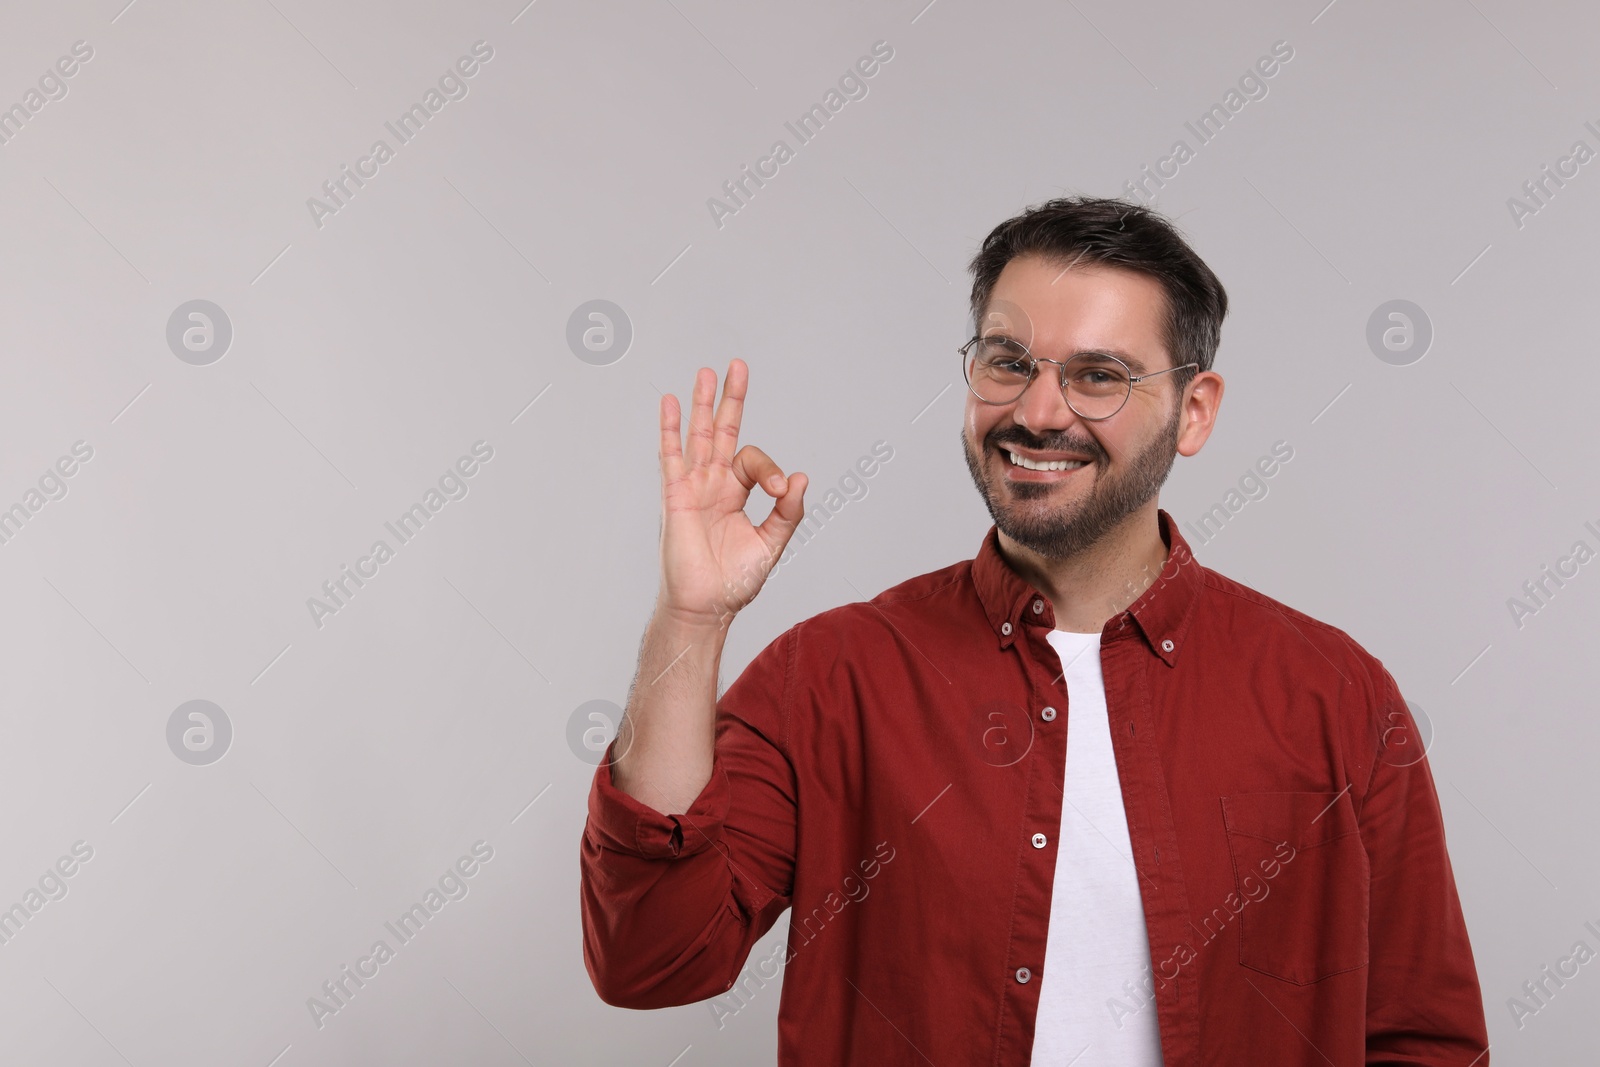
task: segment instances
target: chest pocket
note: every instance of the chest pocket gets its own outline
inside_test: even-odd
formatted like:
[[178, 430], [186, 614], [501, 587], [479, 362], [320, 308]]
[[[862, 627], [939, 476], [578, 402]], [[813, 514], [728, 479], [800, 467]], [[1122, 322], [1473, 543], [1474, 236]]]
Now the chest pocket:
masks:
[[1350, 796], [1345, 793], [1291, 792], [1237, 794], [1221, 798], [1227, 838], [1238, 893], [1246, 902], [1239, 917], [1239, 964], [1286, 982], [1303, 985], [1368, 965], [1369, 868]]

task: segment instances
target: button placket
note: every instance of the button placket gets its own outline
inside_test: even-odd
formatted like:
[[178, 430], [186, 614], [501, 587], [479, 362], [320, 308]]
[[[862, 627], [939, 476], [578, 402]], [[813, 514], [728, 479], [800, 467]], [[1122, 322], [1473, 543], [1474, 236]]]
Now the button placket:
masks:
[[1018, 1018], [1025, 1013], [1024, 1006], [1034, 999], [1039, 970], [1035, 965], [1019, 966], [1023, 961], [1043, 959], [1052, 867], [1057, 860], [1054, 832], [1036, 832], [1037, 828], [1060, 825], [1061, 774], [1064, 769], [1061, 748], [1066, 743], [1067, 695], [1057, 676], [1060, 666], [1045, 637], [1050, 627], [1049, 603], [1035, 590], [1013, 604], [1009, 638], [1011, 650], [1018, 653], [1029, 693], [1022, 707], [1031, 723], [1034, 748], [1052, 753], [1053, 758], [1039, 759], [1041, 752], [1032, 752], [1025, 778], [1019, 774], [1017, 784], [1024, 798], [1019, 826], [1028, 848], [1035, 850], [1034, 861], [1021, 863], [1011, 904], [1015, 921], [1009, 961]]

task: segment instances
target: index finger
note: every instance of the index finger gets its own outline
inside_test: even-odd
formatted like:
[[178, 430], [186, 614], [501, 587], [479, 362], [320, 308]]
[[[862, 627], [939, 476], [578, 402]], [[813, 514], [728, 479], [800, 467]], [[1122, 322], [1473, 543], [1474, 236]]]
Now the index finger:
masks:
[[733, 472], [745, 490], [752, 490], [758, 483], [774, 498], [782, 496], [787, 486], [787, 478], [775, 461], [756, 445], [746, 445], [734, 458], [732, 466]]

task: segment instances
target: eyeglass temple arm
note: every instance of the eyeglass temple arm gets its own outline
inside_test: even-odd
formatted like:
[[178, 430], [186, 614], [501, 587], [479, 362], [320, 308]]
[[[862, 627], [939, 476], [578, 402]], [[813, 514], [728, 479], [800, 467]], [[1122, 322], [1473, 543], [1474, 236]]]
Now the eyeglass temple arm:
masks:
[[1158, 371], [1136, 376], [1130, 376], [1129, 382], [1137, 382], [1146, 379], [1175, 371], [1200, 366], [1195, 362], [1190, 362], [1179, 366], [1168, 368]]

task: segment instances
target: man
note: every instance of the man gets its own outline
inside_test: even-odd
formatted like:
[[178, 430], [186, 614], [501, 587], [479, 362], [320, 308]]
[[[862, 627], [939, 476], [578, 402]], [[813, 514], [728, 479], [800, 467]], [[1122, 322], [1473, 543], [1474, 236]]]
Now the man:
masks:
[[[661, 402], [662, 580], [621, 731], [594, 779], [581, 861], [585, 960], [597, 991], [610, 1004], [644, 1009], [759, 990], [777, 964], [742, 969], [753, 944], [791, 906], [779, 1020], [780, 1064], [1487, 1065], [1485, 1018], [1431, 775], [1392, 675], [1347, 635], [1201, 566], [1156, 497], [1177, 454], [1197, 454], [1214, 426], [1224, 382], [1211, 368], [1227, 303], [1221, 283], [1163, 218], [1124, 201], [1079, 198], [1051, 201], [995, 228], [972, 263], [975, 336], [962, 351], [968, 387], [962, 436], [968, 467], [994, 521], [975, 557], [799, 623], [765, 647], [718, 702], [716, 672], [728, 619], [750, 601], [802, 518], [805, 478], [737, 440], [748, 370], [734, 359], [714, 414], [715, 373], [697, 374], [685, 445], [676, 398]], [[759, 527], [742, 509], [756, 484], [776, 499]]]

